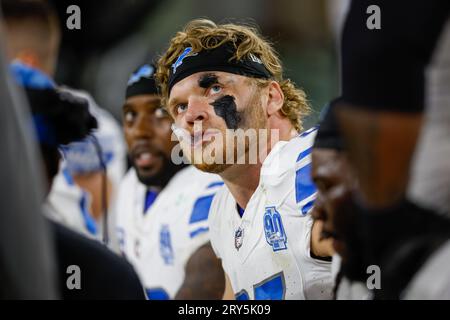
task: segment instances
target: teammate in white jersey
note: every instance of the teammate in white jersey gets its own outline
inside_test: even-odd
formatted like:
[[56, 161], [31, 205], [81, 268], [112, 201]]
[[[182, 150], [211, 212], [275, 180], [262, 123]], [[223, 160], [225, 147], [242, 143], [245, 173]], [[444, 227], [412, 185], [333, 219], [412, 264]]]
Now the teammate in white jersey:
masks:
[[223, 183], [218, 175], [201, 172], [192, 166], [176, 165], [171, 161], [172, 150], [177, 144], [176, 139], [172, 139], [171, 120], [161, 105], [160, 99], [153, 75], [155, 68], [151, 65], [144, 65], [132, 74], [128, 83], [125, 103], [123, 107], [125, 136], [128, 146], [132, 167], [121, 184], [117, 208], [117, 234], [123, 254], [133, 263], [145, 287], [149, 299], [220, 299], [223, 295], [225, 282], [222, 268], [209, 243], [207, 219], [210, 205], [215, 192]]
[[[218, 25], [208, 20], [193, 20], [172, 39], [169, 48], [159, 61], [158, 79], [161, 83], [163, 96], [167, 101], [167, 110], [175, 120], [176, 132], [182, 139], [181, 143], [183, 150], [192, 163], [203, 171], [219, 173], [226, 185], [214, 198], [210, 214], [211, 243], [218, 257], [222, 259], [222, 265], [237, 299], [331, 299], [332, 283], [330, 260], [332, 249], [330, 243], [319, 241], [320, 225], [315, 224], [309, 214], [315, 195], [315, 189], [310, 178], [310, 151], [314, 134], [314, 129], [299, 135], [302, 125], [302, 118], [309, 110], [304, 93], [283, 77], [281, 64], [273, 48], [251, 28], [234, 24]], [[242, 144], [234, 144], [234, 138], [229, 132], [248, 132]], [[258, 145], [257, 158], [252, 161], [252, 149]], [[256, 128], [258, 134], [252, 135]]]

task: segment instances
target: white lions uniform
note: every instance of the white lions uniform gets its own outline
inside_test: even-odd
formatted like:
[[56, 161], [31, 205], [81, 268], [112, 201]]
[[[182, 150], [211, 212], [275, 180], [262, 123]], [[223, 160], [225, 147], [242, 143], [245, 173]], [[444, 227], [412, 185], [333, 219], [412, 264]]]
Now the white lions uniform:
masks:
[[173, 299], [184, 281], [185, 273], [185, 266], [192, 254], [203, 245], [209, 242], [208, 227], [208, 213], [214, 194], [223, 183], [219, 176], [202, 172], [192, 166], [188, 166], [177, 173], [157, 196], [152, 205], [144, 212], [144, 206], [147, 189], [138, 179], [136, 172], [133, 168], [126, 175], [120, 187], [117, 208], [117, 234], [122, 252], [134, 266], [141, 279], [149, 299]]
[[226, 187], [222, 188], [215, 197], [211, 206], [209, 221], [211, 244], [218, 257], [222, 259], [222, 265], [231, 282], [237, 300], [253, 299], [257, 300], [304, 299], [332, 299], [333, 281], [330, 262], [314, 259], [310, 256], [310, 240], [313, 221], [308, 212], [312, 207], [316, 192], [310, 177], [311, 164], [310, 155], [312, 143], [317, 129], [312, 128], [288, 142], [282, 141], [277, 143], [264, 161], [262, 166], [259, 185], [248, 203], [242, 218], [239, 216], [236, 202]]
[[54, 178], [51, 191], [45, 203], [46, 213], [49, 218], [90, 238], [99, 239], [99, 234], [97, 224], [90, 211], [91, 201], [90, 194], [76, 185], [64, 162], [61, 162], [59, 174]]

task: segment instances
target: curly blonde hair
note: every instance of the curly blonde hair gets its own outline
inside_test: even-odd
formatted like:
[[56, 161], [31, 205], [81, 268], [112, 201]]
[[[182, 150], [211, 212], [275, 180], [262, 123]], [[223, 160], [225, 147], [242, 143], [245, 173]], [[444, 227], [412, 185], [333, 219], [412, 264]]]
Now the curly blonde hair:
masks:
[[[230, 42], [234, 44], [236, 51], [232, 59], [240, 60], [244, 58], [249, 58], [251, 54], [255, 55], [259, 57], [269, 72], [273, 75], [273, 79], [279, 83], [284, 95], [284, 102], [281, 111], [290, 121], [298, 132], [302, 130], [302, 120], [304, 116], [308, 115], [311, 109], [307, 101], [305, 92], [295, 86], [295, 85], [290, 79], [283, 79], [283, 70], [281, 62], [275, 50], [269, 41], [263, 38], [255, 27], [245, 25], [229, 24], [216, 24], [210, 20], [204, 19], [196, 19], [189, 22], [182, 31], [178, 32], [171, 40], [168, 50], [161, 56], [158, 62], [158, 69], [156, 73], [156, 78], [161, 88], [163, 103], [166, 103], [168, 96], [168, 81], [170, 68], [185, 48], [192, 46], [194, 53], [206, 49], [213, 49]], [[258, 86], [264, 86], [268, 84], [270, 80], [260, 79], [255, 79]]]

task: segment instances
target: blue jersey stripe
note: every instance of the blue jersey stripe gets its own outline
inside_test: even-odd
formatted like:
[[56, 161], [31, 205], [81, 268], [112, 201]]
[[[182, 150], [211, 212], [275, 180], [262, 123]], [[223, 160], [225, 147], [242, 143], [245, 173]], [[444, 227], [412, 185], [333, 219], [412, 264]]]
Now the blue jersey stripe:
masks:
[[79, 205], [80, 205], [81, 212], [85, 225], [87, 229], [91, 234], [96, 235], [97, 233], [97, 226], [95, 221], [92, 217], [87, 206], [87, 197], [85, 193], [83, 192]]
[[208, 232], [209, 230], [209, 228], [207, 227], [202, 227], [200, 228], [199, 228], [191, 232], [190, 233], [190, 238], [193, 238], [202, 233]]
[[218, 186], [221, 186], [225, 183], [223, 182], [217, 181], [219, 182], [214, 182], [208, 185], [207, 188], [208, 189]]
[[205, 196], [197, 199], [197, 201], [195, 202], [193, 210], [190, 219], [189, 224], [205, 220], [208, 218], [209, 211], [214, 195], [208, 195], [210, 196]]
[[315, 126], [311, 128], [306, 131], [303, 132], [298, 135], [301, 137], [305, 137], [316, 130], [317, 130], [318, 126]]
[[[97, 225], [95, 221], [91, 215], [89, 210], [87, 206], [87, 197], [86, 193], [82, 190], [82, 195], [79, 204], [80, 209], [84, 222], [86, 228], [91, 234], [96, 235], [97, 233]], [[73, 178], [66, 167], [62, 171], [62, 173], [68, 185], [73, 186], [75, 185]]]
[[302, 214], [305, 215], [311, 210], [314, 204], [314, 200], [312, 200], [306, 203], [306, 204], [302, 206], [301, 211]]
[[160, 288], [151, 288], [153, 289], [146, 288], [145, 290], [147, 297], [148, 300], [169, 300], [170, 298], [168, 294], [164, 289]]
[[298, 162], [302, 159], [309, 155], [310, 154], [311, 154], [313, 148], [311, 147], [301, 152], [298, 157], [296, 161], [297, 162]]
[[74, 185], [74, 181], [67, 168], [64, 168], [62, 171], [64, 177], [67, 183], [72, 186]]
[[309, 164], [299, 169], [296, 173], [295, 187], [296, 191], [296, 202], [298, 203], [314, 194], [316, 192], [316, 188], [314, 184], [311, 179], [311, 162]]

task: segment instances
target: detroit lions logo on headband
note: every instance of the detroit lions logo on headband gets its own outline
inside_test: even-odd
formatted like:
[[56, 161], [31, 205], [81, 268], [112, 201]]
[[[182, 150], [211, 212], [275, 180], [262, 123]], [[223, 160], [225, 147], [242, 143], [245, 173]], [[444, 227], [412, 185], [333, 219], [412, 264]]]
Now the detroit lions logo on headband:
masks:
[[[169, 96], [173, 86], [178, 82], [195, 73], [205, 71], [213, 71], [226, 72], [249, 77], [267, 79], [272, 77], [271, 72], [266, 68], [261, 59], [255, 54], [251, 54], [238, 60], [235, 56], [237, 45], [235, 42], [229, 41], [218, 47], [208, 49], [204, 49], [198, 52], [193, 52], [193, 47], [187, 47], [183, 51], [172, 65], [170, 70], [168, 82], [168, 90]], [[184, 59], [191, 56], [198, 56], [194, 59]]]
[[191, 47], [187, 47], [180, 55], [175, 62], [175, 63], [172, 64], [172, 71], [174, 75], [176, 73], [176, 69], [180, 66], [185, 58], [191, 56], [195, 56], [199, 53], [194, 53], [192, 52], [193, 48]]
[[150, 65], [146, 64], [141, 67], [133, 74], [131, 76], [128, 81], [127, 85], [129, 86], [137, 82], [142, 78], [151, 78], [154, 72], [154, 68]]

